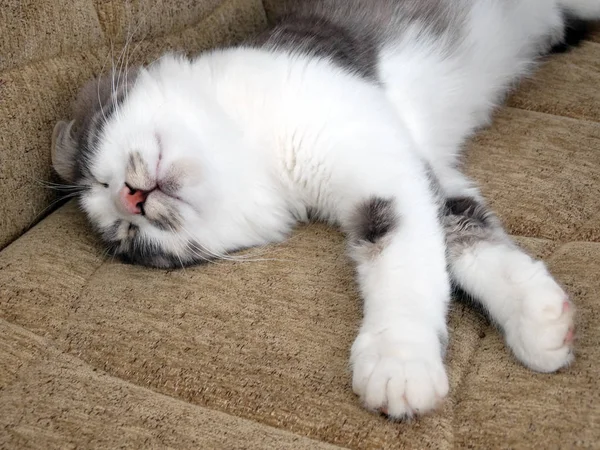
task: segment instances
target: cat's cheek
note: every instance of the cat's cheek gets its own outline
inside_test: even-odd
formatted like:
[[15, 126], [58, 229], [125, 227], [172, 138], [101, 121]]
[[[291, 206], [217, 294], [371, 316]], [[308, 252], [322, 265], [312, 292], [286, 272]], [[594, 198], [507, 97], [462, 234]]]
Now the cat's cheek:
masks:
[[94, 225], [101, 229], [109, 227], [120, 217], [119, 213], [109, 191], [98, 192], [97, 190], [93, 190], [86, 195], [83, 195], [80, 199], [80, 206], [86, 213]]
[[159, 174], [161, 189], [169, 195], [176, 195], [181, 189], [186, 187], [191, 188], [199, 186], [205, 178], [204, 175], [205, 168], [202, 163], [195, 158], [189, 157], [179, 158], [174, 162], [164, 164], [165, 168], [164, 173]]

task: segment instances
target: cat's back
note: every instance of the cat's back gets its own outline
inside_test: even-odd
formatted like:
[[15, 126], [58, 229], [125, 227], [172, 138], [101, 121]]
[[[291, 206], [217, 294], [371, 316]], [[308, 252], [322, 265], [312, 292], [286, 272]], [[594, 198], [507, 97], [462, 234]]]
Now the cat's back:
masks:
[[471, 0], [285, 0], [278, 6], [275, 26], [255, 39], [251, 44], [274, 50], [297, 52], [331, 60], [340, 66], [359, 75], [373, 80], [377, 78], [379, 57], [383, 48], [404, 42], [413, 43], [422, 40], [448, 42], [459, 33]]
[[411, 24], [421, 24], [435, 31], [442, 32], [452, 25], [455, 19], [464, 15], [467, 6], [471, 4], [473, 0], [284, 0], [281, 6], [277, 9], [279, 20], [285, 20], [292, 17], [313, 17], [331, 22], [343, 28], [356, 30], [357, 35], [364, 33], [370, 33], [376, 36], [383, 36], [400, 32], [399, 28], [405, 27]]

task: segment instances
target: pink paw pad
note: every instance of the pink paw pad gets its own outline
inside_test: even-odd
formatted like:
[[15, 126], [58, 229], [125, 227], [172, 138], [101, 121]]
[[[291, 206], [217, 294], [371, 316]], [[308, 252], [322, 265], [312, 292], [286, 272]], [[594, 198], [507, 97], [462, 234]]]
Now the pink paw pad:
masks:
[[569, 328], [569, 330], [568, 330], [564, 340], [564, 343], [567, 344], [571, 343], [574, 339], [574, 330], [573, 328]]
[[[574, 339], [574, 328], [572, 327], [570, 328], [569, 328], [565, 336], [564, 341], [565, 344], [570, 344]], [[567, 299], [563, 301], [562, 310], [563, 314], [568, 312], [572, 309], [572, 305], [571, 304], [567, 297]]]

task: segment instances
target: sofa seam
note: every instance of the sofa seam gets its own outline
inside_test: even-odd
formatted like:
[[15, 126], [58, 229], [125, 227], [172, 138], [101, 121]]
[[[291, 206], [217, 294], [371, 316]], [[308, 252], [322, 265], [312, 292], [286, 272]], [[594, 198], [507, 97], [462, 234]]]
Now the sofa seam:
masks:
[[[43, 349], [48, 351], [78, 362], [90, 370], [101, 375], [106, 378], [123, 384], [131, 388], [138, 389], [178, 403], [187, 405], [195, 409], [205, 410], [225, 415], [229, 417], [249, 423], [254, 423], [262, 427], [281, 432], [317, 443], [325, 444], [337, 448], [343, 449], [348, 448], [342, 446], [299, 434], [284, 428], [280, 428], [247, 418], [239, 416], [217, 409], [207, 406], [189, 402], [179, 397], [171, 396], [155, 390], [149, 387], [140, 385], [116, 376], [105, 370], [97, 367], [85, 360], [69, 351], [61, 350], [59, 342], [52, 338], [43, 337], [27, 328], [0, 317], [0, 322], [6, 324], [8, 327], [15, 328], [22, 331], [31, 338]], [[25, 372], [44, 363], [47, 357], [53, 355], [40, 355], [33, 363], [24, 368], [19, 373]], [[17, 377], [17, 379], [3, 388], [0, 392], [5, 391], [22, 377]]]
[[596, 126], [600, 125], [600, 118], [596, 119], [575, 117], [536, 110], [513, 106], [508, 106], [506, 103], [499, 108], [494, 111], [492, 119], [492, 124], [495, 122], [497, 114], [502, 112], [504, 110], [513, 110], [520, 111], [533, 114], [563, 119], [570, 121], [574, 121], [588, 123]]

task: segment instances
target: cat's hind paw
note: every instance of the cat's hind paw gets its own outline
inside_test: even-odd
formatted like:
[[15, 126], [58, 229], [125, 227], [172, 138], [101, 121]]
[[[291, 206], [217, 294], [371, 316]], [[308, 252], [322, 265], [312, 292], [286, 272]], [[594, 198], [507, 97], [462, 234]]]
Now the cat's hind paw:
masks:
[[544, 283], [540, 283], [537, 288], [529, 291], [524, 298], [520, 308], [514, 314], [505, 328], [507, 342], [518, 359], [530, 369], [540, 372], [553, 372], [570, 364], [574, 359], [573, 345], [574, 339], [574, 307], [564, 292], [547, 274], [548, 280]]

